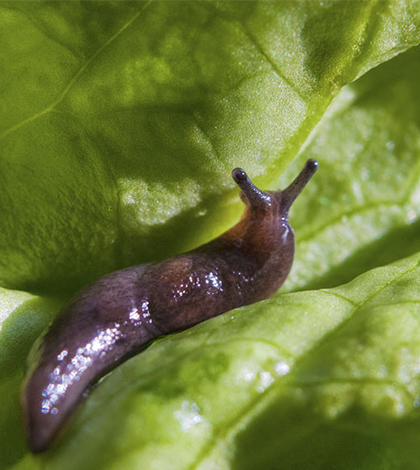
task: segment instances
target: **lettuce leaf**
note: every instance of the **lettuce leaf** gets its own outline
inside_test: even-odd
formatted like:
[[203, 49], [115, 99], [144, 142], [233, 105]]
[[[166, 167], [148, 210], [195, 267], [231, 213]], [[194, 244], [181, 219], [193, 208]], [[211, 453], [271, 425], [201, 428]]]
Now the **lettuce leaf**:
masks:
[[295, 229], [298, 247], [293, 270], [286, 285], [288, 290], [308, 289], [337, 286], [374, 267], [387, 264], [420, 251], [420, 178], [420, 113], [418, 105], [418, 85], [420, 81], [420, 48], [415, 48], [376, 68], [342, 91], [317, 127], [312, 142], [287, 171], [283, 178], [284, 184], [291, 179], [306, 158], [310, 157], [320, 160], [322, 167], [307, 189], [307, 193], [294, 204], [291, 220]]
[[[278, 461], [285, 468], [377, 468], [385, 468], [389, 462], [398, 462], [398, 468], [417, 468], [419, 455], [418, 439], [420, 435], [420, 342], [419, 305], [420, 253], [404, 260], [366, 273], [343, 287], [288, 294], [225, 314], [187, 331], [162, 340], [120, 367], [106, 378], [90, 397], [58, 445], [41, 458], [42, 469], [80, 469], [193, 468], [278, 468]], [[23, 468], [32, 468], [33, 459], [27, 459]]]
[[107, 272], [123, 266], [166, 257], [196, 246], [220, 233], [238, 216], [239, 204], [226, 208], [227, 203], [238, 196], [229, 174], [234, 166], [243, 166], [259, 184], [270, 185], [295, 156], [339, 90], [370, 68], [419, 43], [420, 14], [414, 2], [306, 2], [54, 2], [1, 2], [1, 65], [2, 115], [0, 121], [1, 181], [0, 279], [2, 286], [45, 293], [73, 291]]
[[[1, 2], [0, 7], [0, 104], [0, 322], [0, 468], [82, 468], [220, 469], [289, 468], [417, 468], [419, 459], [418, 307], [420, 123], [418, 89], [420, 66], [420, 6], [418, 1], [229, 2], [47, 2]], [[26, 454], [19, 408], [19, 391], [30, 346], [70, 294], [100, 275], [123, 266], [163, 258], [190, 249], [218, 235], [237, 220], [242, 209], [229, 174], [234, 166], [243, 166], [262, 188], [285, 186], [308, 157], [319, 159], [320, 170], [293, 207], [291, 218], [297, 237], [297, 253], [293, 271], [283, 290], [272, 299], [228, 313], [181, 334], [166, 338], [110, 374], [81, 408], [55, 448], [39, 458]]]

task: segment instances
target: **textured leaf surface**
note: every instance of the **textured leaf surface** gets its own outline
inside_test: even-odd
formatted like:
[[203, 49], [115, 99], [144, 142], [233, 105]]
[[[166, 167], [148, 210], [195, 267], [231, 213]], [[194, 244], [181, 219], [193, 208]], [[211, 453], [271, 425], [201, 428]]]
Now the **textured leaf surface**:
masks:
[[386, 264], [420, 251], [420, 225], [418, 221], [420, 213], [420, 108], [419, 104], [420, 62], [420, 48], [416, 48], [376, 68], [342, 91], [317, 128], [313, 140], [282, 178], [284, 184], [292, 178], [308, 157], [321, 161], [321, 169], [293, 208], [291, 219], [297, 237], [297, 254], [292, 272], [286, 285], [289, 290], [335, 286], [347, 282], [368, 269]]
[[[420, 42], [420, 6], [418, 1], [230, 2], [38, 2], [0, 2], [0, 287], [0, 468], [95, 469], [225, 469], [285, 468], [416, 469], [420, 460], [418, 307], [420, 122], [419, 114]], [[284, 291], [321, 289], [284, 295], [228, 314], [158, 343], [108, 376], [77, 414], [56, 448], [38, 458], [26, 454], [19, 408], [19, 391], [30, 346], [69, 295], [82, 285], [117, 267], [166, 257], [191, 248], [219, 234], [237, 219], [242, 209], [230, 177], [231, 168], [240, 165], [264, 188], [285, 186], [309, 156], [320, 161], [320, 170], [293, 207], [291, 218], [297, 237], [297, 257]], [[366, 270], [410, 257], [370, 273]]]
[[370, 271], [349, 284], [333, 289], [289, 294], [235, 311], [160, 342], [125, 364], [104, 380], [91, 396], [61, 444], [41, 460], [45, 469], [83, 469], [236, 468], [240, 469], [277, 468], [279, 459], [283, 468], [361, 468], [383, 468], [388, 462], [397, 461], [400, 468], [417, 469], [419, 456], [418, 439], [420, 435], [420, 323], [420, 254], [396, 264]]
[[398, 2], [192, 2], [2, 2], [0, 11], [2, 52], [0, 57], [2, 101], [0, 122], [1, 174], [0, 280], [4, 286], [49, 292], [71, 291], [111, 270], [124, 265], [161, 258], [193, 247], [217, 234], [232, 222], [233, 213], [225, 207], [233, 186], [229, 171], [240, 164], [260, 182], [270, 183], [292, 159], [339, 90], [369, 68], [420, 42], [420, 14], [414, 3]]

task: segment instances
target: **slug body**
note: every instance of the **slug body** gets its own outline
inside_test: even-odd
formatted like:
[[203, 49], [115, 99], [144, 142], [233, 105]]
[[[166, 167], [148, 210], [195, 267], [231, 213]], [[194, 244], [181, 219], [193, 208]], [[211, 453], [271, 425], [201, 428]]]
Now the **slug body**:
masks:
[[247, 207], [239, 223], [216, 239], [190, 252], [159, 262], [140, 265], [117, 271], [105, 276], [77, 294], [63, 310], [44, 337], [35, 345], [22, 394], [23, 417], [30, 450], [36, 454], [48, 448], [78, 405], [98, 380], [122, 362], [146, 348], [157, 337], [185, 329], [224, 312], [268, 298], [279, 289], [290, 271], [294, 254], [294, 235], [288, 221], [288, 209], [317, 169], [318, 163], [309, 159], [303, 170], [289, 187], [282, 191], [262, 192], [253, 185], [244, 171], [238, 168], [232, 171], [233, 178], [242, 191], [241, 196]]

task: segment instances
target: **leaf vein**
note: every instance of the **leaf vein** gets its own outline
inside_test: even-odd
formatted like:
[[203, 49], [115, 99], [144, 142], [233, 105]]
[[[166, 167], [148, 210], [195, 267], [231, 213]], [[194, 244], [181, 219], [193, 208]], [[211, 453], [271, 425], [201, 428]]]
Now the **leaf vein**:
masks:
[[131, 19], [126, 22], [123, 26], [100, 47], [97, 50], [79, 69], [73, 76], [68, 84], [53, 103], [43, 110], [23, 120], [19, 123], [5, 130], [0, 136], [0, 141], [7, 137], [11, 133], [32, 122], [53, 110], [65, 97], [69, 91], [83, 74], [99, 55], [127, 29], [132, 25], [135, 21], [154, 0], [149, 0], [142, 9], [134, 14]]
[[[200, 453], [195, 462], [190, 468], [191, 470], [199, 466], [221, 439], [225, 439], [228, 434], [233, 434], [238, 429], [242, 428], [244, 424], [251, 418], [253, 414], [257, 412], [260, 407], [264, 407], [273, 394], [274, 397], [276, 388], [274, 383], [274, 386], [269, 388], [265, 393], [252, 402], [239, 414], [230, 423], [225, 425], [223, 431], [215, 434], [214, 438], [206, 445]], [[357, 304], [347, 318], [342, 321], [337, 327], [333, 329], [317, 343], [313, 346], [312, 351], [318, 349], [333, 335], [340, 330], [353, 319], [356, 313], [364, 303]], [[364, 300], [368, 301], [376, 296], [392, 283], [401, 279], [417, 268], [417, 264], [408, 268], [398, 276], [394, 277], [391, 281], [385, 283]], [[404, 384], [397, 383], [402, 389]], [[410, 394], [407, 389], [405, 394]], [[325, 293], [332, 293], [326, 290]]]

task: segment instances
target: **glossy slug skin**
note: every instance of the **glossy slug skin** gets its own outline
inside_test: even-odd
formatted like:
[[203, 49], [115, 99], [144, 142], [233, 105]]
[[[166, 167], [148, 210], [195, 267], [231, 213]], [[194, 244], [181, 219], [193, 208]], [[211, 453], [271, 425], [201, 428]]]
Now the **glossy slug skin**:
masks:
[[288, 209], [317, 169], [318, 163], [309, 159], [302, 171], [291, 185], [283, 191], [262, 192], [253, 185], [243, 170], [236, 168], [231, 175], [242, 191], [241, 196], [247, 207], [239, 223], [216, 239], [194, 250], [163, 261], [136, 266], [114, 272], [100, 279], [77, 294], [64, 309], [45, 335], [34, 346], [28, 371], [21, 397], [25, 429], [30, 450], [34, 453], [43, 452], [48, 448], [77, 406], [99, 379], [122, 362], [146, 348], [157, 337], [182, 330], [232, 309], [265, 299], [275, 293], [283, 283], [291, 268], [294, 252], [294, 235], [288, 221]]

